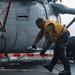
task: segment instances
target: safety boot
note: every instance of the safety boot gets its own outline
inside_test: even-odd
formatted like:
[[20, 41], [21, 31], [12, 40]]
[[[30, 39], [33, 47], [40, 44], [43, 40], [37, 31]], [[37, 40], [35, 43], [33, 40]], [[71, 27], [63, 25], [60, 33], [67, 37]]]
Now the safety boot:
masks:
[[59, 75], [71, 75], [71, 72], [66, 70], [64, 70], [60, 72]]
[[47, 69], [48, 69], [48, 71], [52, 72], [53, 68], [53, 67], [48, 64], [44, 64], [43, 67]]

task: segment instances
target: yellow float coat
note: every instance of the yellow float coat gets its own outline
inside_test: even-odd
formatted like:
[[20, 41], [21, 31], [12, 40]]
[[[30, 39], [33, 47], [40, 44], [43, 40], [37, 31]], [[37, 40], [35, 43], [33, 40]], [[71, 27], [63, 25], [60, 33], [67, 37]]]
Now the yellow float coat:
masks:
[[[51, 22], [54, 26], [55, 31], [54, 34], [53, 38], [53, 42], [56, 42], [59, 36], [65, 32], [67, 31], [66, 27], [65, 27], [57, 22], [55, 21], [50, 21], [46, 20], [45, 23], [44, 30], [46, 29], [45, 28], [49, 25], [50, 25]], [[45, 31], [44, 32], [44, 37], [46, 37], [46, 35]]]

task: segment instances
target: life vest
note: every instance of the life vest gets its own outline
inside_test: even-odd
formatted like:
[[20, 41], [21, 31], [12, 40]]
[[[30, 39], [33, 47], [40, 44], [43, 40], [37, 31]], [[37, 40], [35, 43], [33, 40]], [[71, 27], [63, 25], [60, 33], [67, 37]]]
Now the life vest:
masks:
[[[53, 38], [53, 42], [56, 42], [59, 36], [65, 32], [67, 31], [66, 27], [65, 27], [57, 22], [55, 21], [50, 21], [46, 20], [45, 23], [44, 30], [46, 30], [45, 29], [51, 22], [53, 24], [55, 28], [54, 27], [55, 30]], [[46, 37], [46, 35], [45, 31], [44, 32], [44, 37]]]

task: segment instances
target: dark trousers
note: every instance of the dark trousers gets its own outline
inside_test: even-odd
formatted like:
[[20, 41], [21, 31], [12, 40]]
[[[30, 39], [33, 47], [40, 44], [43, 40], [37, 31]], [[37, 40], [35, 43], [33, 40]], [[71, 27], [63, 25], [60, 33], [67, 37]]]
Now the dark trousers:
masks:
[[56, 45], [54, 51], [54, 56], [51, 62], [49, 63], [54, 66], [55, 66], [57, 62], [58, 58], [60, 58], [60, 61], [61, 59], [63, 66], [64, 64], [64, 70], [66, 70], [70, 71], [70, 65], [65, 53], [66, 42], [67, 43], [68, 42], [70, 35], [68, 31], [66, 32], [59, 37], [56, 43]]

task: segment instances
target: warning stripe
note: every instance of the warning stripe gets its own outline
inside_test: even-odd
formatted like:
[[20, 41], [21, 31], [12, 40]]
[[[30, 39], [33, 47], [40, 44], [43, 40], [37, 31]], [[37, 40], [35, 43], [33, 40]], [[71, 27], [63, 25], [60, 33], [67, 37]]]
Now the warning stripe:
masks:
[[[7, 54], [11, 57], [22, 57], [20, 56], [29, 57], [40, 57], [40, 54], [30, 53], [10, 53], [12, 54]], [[45, 54], [42, 56], [47, 57], [53, 57], [53, 54]], [[6, 56], [4, 54], [0, 54], [0, 58]]]
[[[25, 55], [27, 57], [39, 57], [40, 55], [40, 54], [28, 53], [26, 54], [14, 54], [14, 56], [19, 57]], [[53, 56], [53, 54], [45, 54], [42, 56], [47, 57]]]
[[[20, 56], [27, 57], [40, 57], [40, 54], [30, 53], [12, 53], [7, 55], [9, 55], [9, 57], [22, 57]], [[53, 54], [45, 54], [42, 56], [47, 57], [53, 57]], [[6, 56], [4, 54], [0, 54], [0, 58]], [[58, 60], [57, 63], [60, 64], [62, 63], [61, 60]]]
[[6, 56], [4, 54], [0, 54], [0, 58]]

